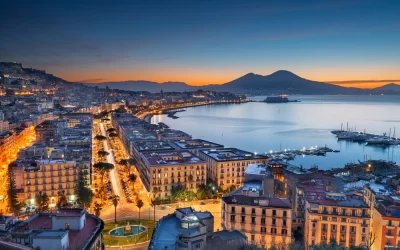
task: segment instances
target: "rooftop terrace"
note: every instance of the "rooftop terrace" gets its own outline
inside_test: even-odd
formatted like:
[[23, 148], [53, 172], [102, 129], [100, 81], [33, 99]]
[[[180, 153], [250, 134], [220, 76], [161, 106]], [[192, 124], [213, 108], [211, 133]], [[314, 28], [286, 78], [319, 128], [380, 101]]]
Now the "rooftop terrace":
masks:
[[216, 149], [202, 150], [200, 152], [212, 158], [216, 161], [229, 161], [242, 160], [246, 160], [261, 159], [266, 160], [269, 158], [267, 157], [262, 155], [258, 155], [254, 153], [249, 152], [235, 148], [224, 148], [220, 149]]
[[174, 140], [171, 142], [179, 147], [179, 148], [184, 149], [200, 149], [219, 148], [223, 148], [224, 146], [220, 144], [215, 143], [208, 141], [200, 139], [193, 139], [189, 140]]
[[187, 150], [182, 150], [180, 151], [176, 150], [176, 151], [154, 152], [146, 152], [141, 154], [147, 166], [158, 166], [175, 165], [188, 164], [205, 163], [204, 161], [189, 151]]
[[151, 151], [159, 151], [170, 150], [174, 150], [174, 148], [167, 143], [168, 142], [155, 140], [151, 140], [149, 141], [135, 141], [133, 142], [133, 146], [136, 150], [140, 152]]

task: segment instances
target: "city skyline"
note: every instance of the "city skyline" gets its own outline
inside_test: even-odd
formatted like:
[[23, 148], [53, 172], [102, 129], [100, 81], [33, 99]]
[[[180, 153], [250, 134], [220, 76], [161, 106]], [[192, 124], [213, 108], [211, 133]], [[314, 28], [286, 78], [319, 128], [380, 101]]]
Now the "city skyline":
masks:
[[393, 82], [398, 83], [400, 78], [397, 45], [400, 41], [398, 18], [396, 14], [399, 4], [394, 1], [340, 1], [325, 3], [310, 1], [306, 3], [267, 3], [259, 1], [248, 3], [237, 1], [214, 2], [151, 4], [135, 2], [112, 4], [103, 3], [92, 5], [86, 3], [24, 4], [7, 3], [5, 7], [9, 10], [0, 18], [13, 21], [13, 25], [1, 25], [0, 30], [4, 35], [0, 50], [2, 61], [19, 61], [26, 67], [42, 69], [69, 81], [84, 82], [106, 82], [136, 80], [144, 80], [160, 82], [178, 81], [197, 86], [212, 84], [223, 84], [251, 72], [263, 75], [267, 75], [281, 69], [288, 70], [304, 78], [349, 87], [372, 88]]

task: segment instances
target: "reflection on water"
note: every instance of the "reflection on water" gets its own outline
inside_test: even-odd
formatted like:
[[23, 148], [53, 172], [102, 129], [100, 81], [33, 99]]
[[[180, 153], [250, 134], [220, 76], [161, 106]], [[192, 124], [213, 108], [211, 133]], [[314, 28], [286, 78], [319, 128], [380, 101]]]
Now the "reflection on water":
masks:
[[[223, 144], [228, 147], [235, 147], [254, 152], [268, 152], [272, 150], [297, 149], [314, 146], [325, 146], [342, 151], [338, 153], [328, 153], [326, 157], [318, 156], [312, 156], [298, 157], [293, 163], [307, 167], [317, 165], [321, 168], [341, 167], [348, 162], [355, 162], [366, 159], [382, 159], [400, 162], [400, 146], [384, 148], [343, 141], [338, 141], [330, 131], [334, 129], [340, 129], [342, 123], [345, 129], [348, 123], [349, 129], [378, 134], [389, 133], [390, 128], [396, 127], [400, 134], [400, 96], [295, 96], [301, 103], [272, 104], [260, 103], [232, 104], [207, 106], [188, 108], [186, 112], [181, 112], [177, 115], [181, 118], [175, 120], [163, 115], [159, 115], [152, 118], [152, 123], [164, 122], [172, 128], [180, 129], [190, 134], [195, 138], [199, 138]], [[255, 99], [262, 100], [266, 97], [257, 97]]]

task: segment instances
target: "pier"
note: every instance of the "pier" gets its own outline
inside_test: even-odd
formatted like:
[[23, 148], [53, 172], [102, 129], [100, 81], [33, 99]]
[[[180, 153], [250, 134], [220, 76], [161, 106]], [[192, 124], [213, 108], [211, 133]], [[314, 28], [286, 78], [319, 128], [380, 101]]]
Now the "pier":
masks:
[[334, 134], [337, 136], [338, 140], [343, 140], [355, 142], [360, 143], [366, 143], [367, 145], [386, 146], [400, 145], [400, 139], [396, 138], [395, 131], [395, 127], [393, 130], [393, 135], [391, 128], [388, 136], [385, 132], [381, 135], [371, 134], [364, 132], [366, 131], [362, 132], [353, 131], [349, 130], [348, 125], [347, 126], [347, 130], [343, 130], [343, 125], [340, 130], [334, 130], [330, 132]]
[[277, 161], [284, 160], [282, 161], [287, 161], [294, 160], [296, 156], [305, 155], [321, 156], [325, 156], [327, 152], [332, 152], [337, 153], [341, 151], [337, 150], [334, 150], [329, 148], [325, 146], [320, 148], [316, 147], [312, 147], [309, 149], [304, 148], [299, 150], [295, 150], [273, 151], [263, 154], [268, 157], [269, 157], [270, 160]]

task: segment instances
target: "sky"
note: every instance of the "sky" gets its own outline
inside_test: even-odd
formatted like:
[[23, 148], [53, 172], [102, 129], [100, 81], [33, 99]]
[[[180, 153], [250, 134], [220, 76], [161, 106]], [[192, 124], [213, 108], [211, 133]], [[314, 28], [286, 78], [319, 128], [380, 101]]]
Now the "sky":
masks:
[[159, 82], [180, 81], [193, 85], [220, 84], [231, 81], [250, 72], [266, 75], [282, 69], [288, 70], [304, 78], [337, 84], [348, 87], [360, 87], [371, 88], [393, 82], [400, 83], [400, 1], [343, 0], [331, 1], [238, 1], [234, 0], [138, 1], [14, 1], [2, 2], [2, 11], [0, 15], [0, 61], [13, 61], [22, 63], [24, 67], [39, 68], [70, 81], [87, 82], [103, 82], [133, 80], [146, 80]]

